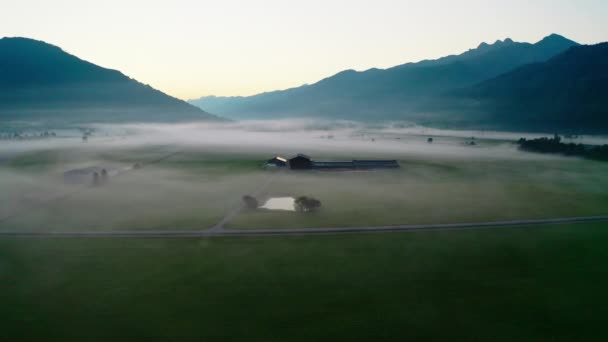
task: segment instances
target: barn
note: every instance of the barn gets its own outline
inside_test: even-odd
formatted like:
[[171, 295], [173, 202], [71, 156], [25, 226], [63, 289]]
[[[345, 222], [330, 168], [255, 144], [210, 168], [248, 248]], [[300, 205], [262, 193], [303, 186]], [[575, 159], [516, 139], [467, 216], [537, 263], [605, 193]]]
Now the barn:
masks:
[[313, 169], [324, 170], [350, 170], [355, 169], [355, 164], [351, 161], [314, 161], [313, 164]]
[[275, 156], [267, 161], [266, 165], [270, 167], [286, 167], [287, 165], [288, 160], [285, 158], [279, 156]]
[[83, 168], [70, 170], [63, 173], [64, 183], [69, 184], [92, 184], [95, 176], [100, 177], [101, 173], [104, 169], [100, 167], [89, 167]]
[[96, 182], [104, 182], [108, 180], [108, 177], [114, 176], [118, 174], [118, 170], [106, 167], [98, 166], [92, 166], [94, 167], [89, 167], [69, 170], [63, 173], [63, 179], [65, 184], [81, 184], [79, 185], [93, 184]]
[[368, 169], [394, 169], [400, 167], [396, 160], [353, 160], [353, 164], [355, 169], [359, 169], [363, 170]]
[[[289, 168], [293, 170], [325, 170], [329, 171], [352, 170], [362, 170], [385, 169], [393, 169], [400, 168], [399, 163], [395, 160], [363, 160], [341, 161], [314, 161], [308, 156], [303, 154], [299, 154], [288, 161]], [[272, 159], [267, 162], [269, 163], [275, 159]]]
[[289, 158], [288, 165], [289, 163], [289, 168], [293, 170], [303, 170], [312, 169], [312, 165], [313, 165], [312, 161], [310, 157], [304, 154], [298, 154], [298, 155], [290, 159]]

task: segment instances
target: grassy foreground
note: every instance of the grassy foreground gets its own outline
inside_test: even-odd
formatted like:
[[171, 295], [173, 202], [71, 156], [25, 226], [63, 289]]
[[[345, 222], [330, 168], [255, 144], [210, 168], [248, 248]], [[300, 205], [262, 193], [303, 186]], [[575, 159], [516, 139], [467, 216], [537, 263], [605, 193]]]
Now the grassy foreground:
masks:
[[154, 239], [0, 239], [0, 341], [131, 341], [135, 340], [184, 341], [274, 341], [483, 340], [501, 341], [540, 340], [606, 340], [605, 319], [608, 315], [608, 271], [608, 228], [606, 223], [512, 229], [392, 234], [276, 238]]

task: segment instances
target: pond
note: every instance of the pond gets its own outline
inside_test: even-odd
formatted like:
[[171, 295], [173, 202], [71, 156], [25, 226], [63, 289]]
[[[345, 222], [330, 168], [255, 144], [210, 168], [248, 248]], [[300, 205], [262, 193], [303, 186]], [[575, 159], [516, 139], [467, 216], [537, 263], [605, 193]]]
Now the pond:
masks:
[[295, 211], [295, 205], [294, 207], [295, 199], [292, 197], [274, 197], [276, 198], [271, 198], [266, 201], [260, 208], [269, 210], [290, 211]]

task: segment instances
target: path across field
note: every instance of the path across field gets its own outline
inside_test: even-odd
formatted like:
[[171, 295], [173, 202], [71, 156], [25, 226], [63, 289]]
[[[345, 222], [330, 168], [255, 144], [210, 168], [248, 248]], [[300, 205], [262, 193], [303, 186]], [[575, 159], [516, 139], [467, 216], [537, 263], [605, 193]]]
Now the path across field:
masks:
[[597, 216], [543, 219], [496, 221], [465, 223], [431, 224], [421, 224], [386, 226], [348, 227], [324, 228], [284, 229], [257, 229], [247, 230], [217, 229], [193, 231], [95, 231], [69, 232], [24, 232], [12, 231], [0, 232], [0, 237], [30, 237], [53, 238], [108, 238], [112, 237], [123, 238], [198, 238], [221, 237], [248, 237], [271, 236], [296, 236], [319, 235], [332, 235], [366, 233], [416, 232], [414, 231], [443, 230], [488, 229], [503, 228], [510, 228], [528, 226], [592, 222], [608, 222], [608, 215]]

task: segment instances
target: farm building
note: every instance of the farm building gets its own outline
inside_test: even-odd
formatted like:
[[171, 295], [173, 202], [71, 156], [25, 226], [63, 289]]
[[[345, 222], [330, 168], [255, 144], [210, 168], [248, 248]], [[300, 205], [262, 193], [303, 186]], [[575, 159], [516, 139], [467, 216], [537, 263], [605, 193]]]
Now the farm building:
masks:
[[353, 163], [356, 169], [385, 169], [398, 168], [400, 167], [399, 163], [395, 160], [354, 160]]
[[92, 167], [82, 168], [70, 170], [63, 173], [63, 177], [64, 183], [69, 184], [93, 184], [96, 182], [105, 182], [108, 178], [108, 177], [116, 175], [118, 172], [117, 170], [103, 167], [94, 166]]
[[312, 161], [310, 157], [306, 155], [302, 154], [298, 154], [298, 155], [292, 158], [288, 161], [290, 169], [295, 170], [301, 170], [312, 169]]
[[363, 160], [341, 161], [313, 161], [310, 157], [303, 154], [298, 154], [297, 156], [289, 160], [289, 168], [295, 170], [305, 170], [309, 169], [320, 170], [361, 170], [384, 169], [395, 169], [400, 167], [399, 163], [395, 160]]
[[287, 165], [288, 160], [285, 158], [279, 156], [275, 156], [274, 158], [268, 160], [266, 164], [267, 166], [272, 167], [286, 167]]
[[313, 164], [312, 168], [315, 169], [324, 170], [322, 169], [331, 170], [340, 170], [338, 169], [347, 170], [351, 170], [355, 168], [354, 162], [350, 161], [314, 161]]

